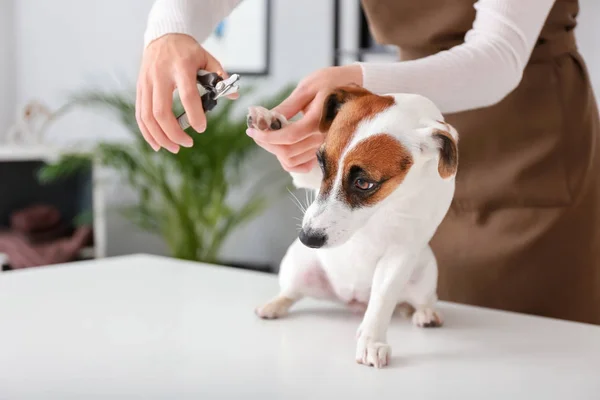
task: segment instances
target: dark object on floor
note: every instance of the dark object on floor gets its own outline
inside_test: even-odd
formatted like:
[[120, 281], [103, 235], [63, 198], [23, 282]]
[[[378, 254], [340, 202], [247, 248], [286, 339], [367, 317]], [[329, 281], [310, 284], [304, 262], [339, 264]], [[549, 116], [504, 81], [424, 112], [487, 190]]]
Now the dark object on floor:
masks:
[[80, 250], [86, 246], [91, 241], [92, 235], [92, 228], [88, 226], [78, 228], [72, 236], [51, 241], [41, 244], [32, 244], [23, 236], [17, 233], [11, 232], [0, 233], [0, 252], [5, 253], [8, 257], [10, 265], [10, 269], [17, 269], [62, 263], [76, 260]]
[[57, 225], [51, 227], [46, 230], [42, 231], [25, 233], [26, 232], [21, 232], [28, 241], [33, 244], [39, 244], [44, 243], [66, 237], [71, 236], [74, 232], [74, 228], [68, 224], [61, 221], [56, 224]]
[[39, 204], [12, 213], [10, 220], [10, 224], [11, 228], [19, 232], [28, 233], [44, 231], [54, 226], [60, 222], [61, 216], [59, 211], [55, 207]]
[[0, 252], [7, 255], [10, 269], [17, 269], [68, 262], [76, 260], [81, 249], [93, 243], [93, 229], [89, 226], [83, 226], [74, 230], [72, 226], [61, 219], [60, 212], [52, 206], [40, 205], [35, 205], [16, 212], [11, 215], [11, 225], [9, 230], [0, 233]]

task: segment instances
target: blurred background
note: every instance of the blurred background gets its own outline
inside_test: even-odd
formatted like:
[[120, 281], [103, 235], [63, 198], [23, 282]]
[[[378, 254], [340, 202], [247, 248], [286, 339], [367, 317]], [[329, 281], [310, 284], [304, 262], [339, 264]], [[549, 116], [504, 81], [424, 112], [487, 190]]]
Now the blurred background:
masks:
[[[4, 270], [26, 268], [74, 260], [138, 253], [159, 254], [273, 272], [296, 234], [300, 210], [296, 203], [307, 204], [305, 193], [292, 190], [287, 174], [281, 171], [275, 159], [254, 145], [244, 134], [244, 116], [247, 105], [274, 105], [297, 81], [318, 68], [361, 60], [394, 60], [395, 49], [375, 47], [366, 29], [358, 0], [248, 0], [217, 28], [205, 44], [221, 60], [229, 71], [241, 73], [240, 87], [250, 91], [234, 103], [223, 100], [210, 115], [209, 128], [204, 135], [195, 135], [195, 146], [174, 156], [162, 151], [155, 155], [140, 139], [133, 116], [134, 90], [142, 51], [146, 18], [154, 0], [0, 0], [0, 260]], [[595, 0], [580, 0], [581, 10], [576, 36], [591, 74], [596, 93], [600, 93], [600, 53], [596, 51], [600, 30], [596, 22], [600, 14], [600, 3]]]

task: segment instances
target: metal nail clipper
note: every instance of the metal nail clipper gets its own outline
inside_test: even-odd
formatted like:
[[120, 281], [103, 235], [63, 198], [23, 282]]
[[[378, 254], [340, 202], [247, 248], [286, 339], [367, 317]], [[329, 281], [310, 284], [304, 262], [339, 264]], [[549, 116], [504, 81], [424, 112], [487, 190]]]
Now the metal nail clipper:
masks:
[[[217, 100], [221, 97], [236, 93], [238, 92], [239, 88], [236, 83], [239, 79], [239, 75], [235, 74], [226, 79], [224, 79], [217, 73], [200, 70], [197, 75], [196, 79], [198, 84], [203, 88], [205, 92], [201, 97], [204, 112], [207, 112], [213, 109], [217, 104]], [[186, 113], [184, 112], [176, 118], [180, 127], [184, 130], [188, 129], [190, 126]]]

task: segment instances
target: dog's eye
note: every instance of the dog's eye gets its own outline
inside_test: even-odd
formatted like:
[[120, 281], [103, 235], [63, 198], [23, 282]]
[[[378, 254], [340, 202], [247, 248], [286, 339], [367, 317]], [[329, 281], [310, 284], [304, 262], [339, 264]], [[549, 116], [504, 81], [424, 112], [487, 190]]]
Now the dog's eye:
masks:
[[364, 191], [372, 189], [375, 185], [375, 184], [366, 180], [359, 178], [357, 179], [356, 179], [354, 183], [355, 187], [361, 190], [365, 190]]

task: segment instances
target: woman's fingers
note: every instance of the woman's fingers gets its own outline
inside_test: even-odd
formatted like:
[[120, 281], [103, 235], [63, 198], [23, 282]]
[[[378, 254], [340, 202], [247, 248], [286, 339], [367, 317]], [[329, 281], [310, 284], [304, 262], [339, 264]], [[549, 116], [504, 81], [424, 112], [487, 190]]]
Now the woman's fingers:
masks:
[[178, 73], [176, 82], [180, 99], [186, 113], [189, 123], [195, 131], [200, 133], [205, 131], [206, 127], [206, 117], [203, 109], [201, 97], [197, 87], [196, 72], [192, 70], [186, 70]]
[[279, 161], [284, 163], [282, 163], [284, 169], [289, 172], [298, 172], [301, 167], [306, 164], [311, 164], [316, 158], [316, 153], [319, 147], [315, 147], [306, 151], [303, 153], [289, 159]]
[[310, 84], [303, 82], [297, 86], [295, 90], [281, 103], [272, 110], [276, 111], [286, 117], [286, 119], [290, 119], [306, 108], [313, 100], [316, 95], [317, 91], [312, 89]]
[[215, 72], [220, 75], [223, 79], [227, 79], [229, 76], [227, 72], [223, 68], [219, 61], [209, 52], [204, 49], [203, 50], [204, 62], [203, 69], [210, 72]]
[[177, 153], [179, 150], [179, 146], [171, 141], [165, 134], [155, 119], [153, 109], [154, 111], [153, 103], [152, 86], [143, 89], [141, 93], [142, 95], [142, 107], [141, 116], [143, 123], [148, 130], [153, 139], [161, 146], [173, 153]]
[[255, 141], [259, 146], [276, 156], [284, 169], [291, 172], [298, 172], [297, 169], [298, 168], [305, 164], [316, 160], [316, 153], [322, 142], [322, 136], [319, 132], [311, 135], [302, 141], [293, 145], [280, 145], [267, 142]]
[[141, 104], [142, 98], [142, 86], [138, 84], [137, 90], [136, 101], [136, 120], [140, 129], [141, 133], [145, 140], [151, 147], [154, 151], [158, 151], [161, 147], [152, 136], [142, 120], [141, 113], [142, 108]]
[[[193, 139], [183, 131], [177, 122], [172, 110], [173, 100], [173, 92], [177, 88], [190, 125], [198, 132], [203, 132], [206, 128], [206, 119], [197, 85], [196, 76], [198, 70], [206, 70], [210, 72], [221, 72], [222, 76], [227, 76], [219, 62], [190, 36], [183, 34], [167, 34], [154, 41], [145, 49], [139, 76], [136, 104], [136, 118], [141, 131], [146, 141], [154, 148], [161, 146], [173, 152], [177, 152], [180, 146], [193, 146]], [[229, 98], [238, 98], [233, 95]]]
[[173, 87], [164, 83], [164, 81], [157, 81], [157, 85], [153, 91], [152, 106], [153, 114], [161, 130], [171, 142], [177, 145], [186, 147], [190, 147], [194, 144], [192, 138], [183, 131], [179, 125], [173, 113]]
[[[262, 147], [269, 152], [287, 160], [292, 159], [303, 153], [309, 149], [317, 148], [322, 144], [323, 138], [320, 133], [313, 133], [299, 142], [291, 145], [284, 145], [273, 143], [269, 141], [255, 139], [256, 142]], [[248, 129], [249, 134], [252, 131], [257, 132], [261, 132], [254, 129]], [[272, 131], [267, 133], [267, 140], [268, 138], [268, 133], [272, 133]]]
[[308, 107], [308, 112], [298, 121], [290, 124], [281, 129], [273, 131], [262, 131], [254, 129], [248, 129], [247, 134], [251, 137], [263, 148], [276, 156], [284, 169], [289, 172], [309, 172], [314, 166], [316, 162], [316, 153], [323, 141], [323, 135], [317, 130], [320, 114], [319, 104], [322, 96], [318, 94], [304, 97], [300, 91], [295, 99], [288, 98], [275, 110], [283, 114], [294, 115], [297, 108], [304, 109]]
[[282, 166], [287, 172], [294, 173], [308, 173], [317, 165], [317, 161], [315, 157], [312, 160], [300, 165], [293, 167], [287, 167], [282, 164]]
[[289, 97], [272, 110], [284, 115], [288, 120], [303, 110], [305, 114], [299, 121], [287, 125], [281, 129], [267, 132], [251, 129], [246, 132], [262, 147], [276, 155], [285, 170], [292, 172], [309, 172], [317, 163], [316, 152], [324, 139], [319, 131], [319, 123], [325, 99], [332, 88], [353, 84], [362, 87], [362, 70], [360, 66], [351, 65], [339, 67], [328, 67], [315, 72], [302, 81]]
[[318, 130], [319, 119], [322, 100], [323, 95], [319, 94], [313, 99], [308, 111], [299, 121], [293, 122], [279, 130], [266, 132], [255, 130], [248, 132], [249, 136], [258, 141], [281, 145], [292, 145], [300, 142]]
[[272, 144], [281, 145], [291, 145], [296, 144], [304, 140], [308, 137], [315, 131], [318, 124], [318, 117], [313, 113], [309, 113], [301, 119], [286, 126], [281, 129], [273, 131], [262, 131], [250, 129], [246, 133], [255, 140]]

